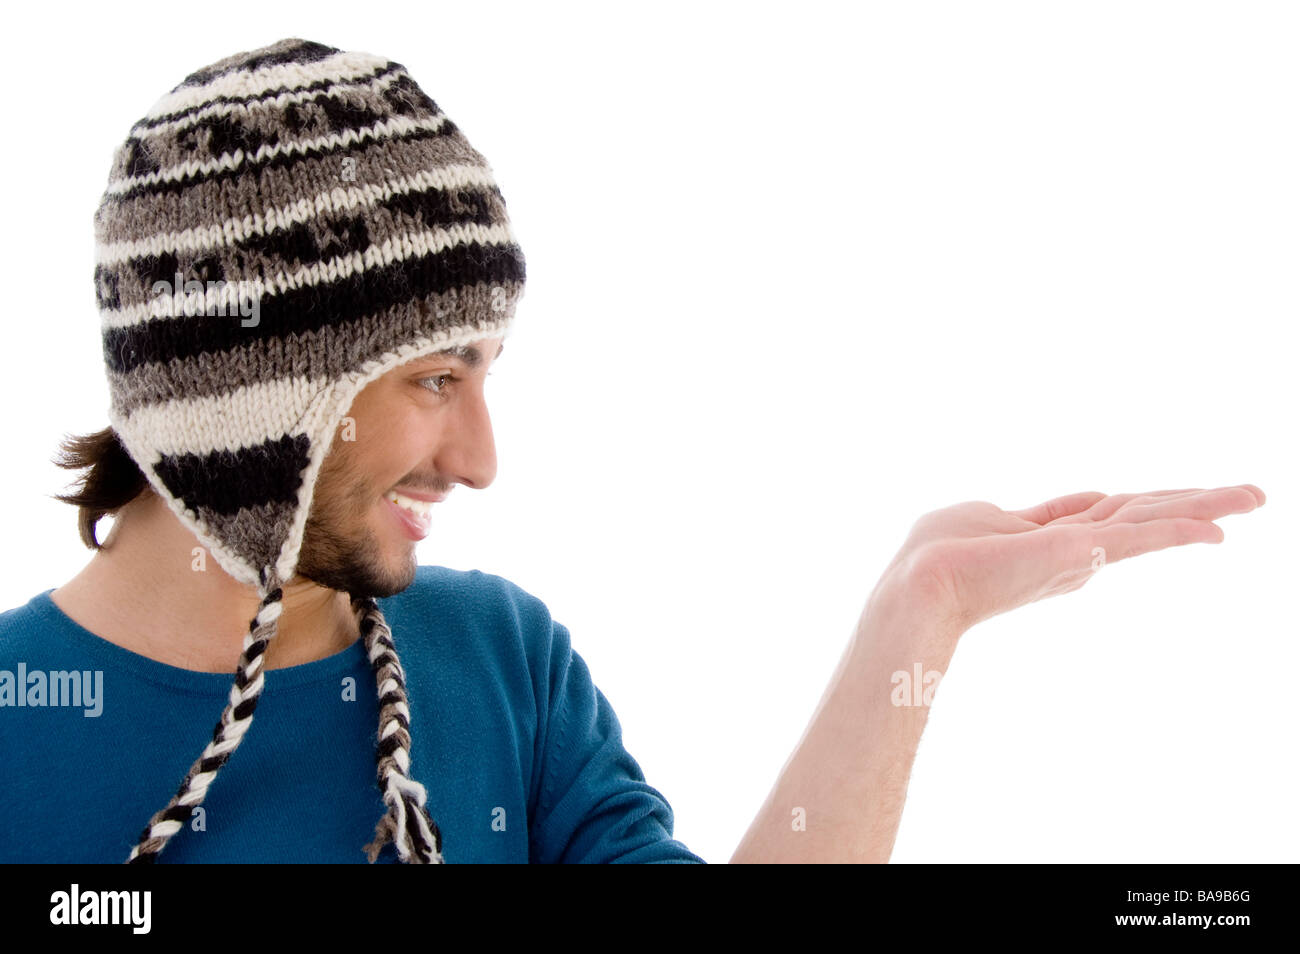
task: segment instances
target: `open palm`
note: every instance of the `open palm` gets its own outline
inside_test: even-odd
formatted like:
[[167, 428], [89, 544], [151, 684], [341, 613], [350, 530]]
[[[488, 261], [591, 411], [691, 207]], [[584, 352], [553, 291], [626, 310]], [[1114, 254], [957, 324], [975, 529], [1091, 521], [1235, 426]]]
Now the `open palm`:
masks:
[[986, 501], [965, 502], [930, 513], [917, 520], [891, 568], [901, 568], [942, 617], [956, 622], [963, 630], [987, 618], [1037, 600], [1078, 589], [1103, 565], [1172, 546], [1201, 542], [1221, 543], [1224, 533], [1213, 521], [1228, 514], [1250, 512], [1266, 500], [1260, 488], [1247, 484], [1215, 489], [1164, 490], [1138, 494], [1107, 495], [1095, 492], [1074, 493], [1024, 510], [1005, 511]]

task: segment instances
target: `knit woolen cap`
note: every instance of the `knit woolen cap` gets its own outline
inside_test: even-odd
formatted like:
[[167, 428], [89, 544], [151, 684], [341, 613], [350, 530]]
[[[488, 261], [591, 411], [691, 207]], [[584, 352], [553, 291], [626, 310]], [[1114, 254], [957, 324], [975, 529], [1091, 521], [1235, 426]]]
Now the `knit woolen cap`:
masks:
[[[95, 216], [97, 296], [111, 401], [109, 419], [121, 443], [162, 498], [232, 578], [255, 587], [262, 601], [244, 642], [228, 701], [210, 740], [170, 801], [148, 821], [127, 861], [152, 862], [185, 823], [249, 728], [263, 687], [262, 657], [276, 631], [283, 585], [294, 575], [321, 462], [359, 390], [388, 371], [415, 358], [507, 334], [526, 280], [524, 258], [509, 226], [505, 204], [487, 162], [397, 62], [288, 38], [261, 49], [230, 56], [190, 75], [154, 106], [116, 151], [106, 192]], [[410, 773], [410, 718], [403, 671], [388, 627], [372, 595], [351, 594], [381, 703], [376, 748], [378, 784], [387, 808], [366, 851], [372, 863], [390, 839], [402, 861], [442, 863], [441, 835], [426, 808], [426, 790]]]

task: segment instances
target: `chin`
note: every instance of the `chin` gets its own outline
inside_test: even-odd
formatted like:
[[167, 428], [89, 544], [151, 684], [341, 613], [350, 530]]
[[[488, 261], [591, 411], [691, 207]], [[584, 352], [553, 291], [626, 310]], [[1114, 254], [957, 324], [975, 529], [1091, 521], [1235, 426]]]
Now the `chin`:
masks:
[[417, 566], [414, 546], [407, 541], [395, 543], [373, 534], [362, 540], [344, 540], [310, 527], [305, 535], [297, 574], [319, 585], [357, 597], [383, 598], [403, 591], [414, 582]]
[[407, 552], [404, 558], [385, 579], [384, 592], [376, 595], [389, 596], [394, 595], [406, 589], [414, 582], [418, 566], [413, 546]]
[[381, 598], [394, 595], [408, 588], [414, 581], [417, 568], [417, 562], [413, 547], [409, 546], [387, 554], [381, 561], [360, 560], [354, 561], [354, 568], [350, 576], [355, 585], [347, 591], [354, 595], [365, 595]]

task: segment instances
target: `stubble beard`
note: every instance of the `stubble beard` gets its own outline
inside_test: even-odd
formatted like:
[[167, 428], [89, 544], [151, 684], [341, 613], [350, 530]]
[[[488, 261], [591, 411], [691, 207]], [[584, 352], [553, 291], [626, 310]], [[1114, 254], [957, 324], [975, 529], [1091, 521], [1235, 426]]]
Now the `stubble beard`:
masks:
[[414, 580], [417, 566], [413, 548], [408, 549], [403, 567], [396, 571], [385, 561], [377, 538], [364, 524], [363, 517], [373, 507], [378, 494], [363, 478], [347, 475], [335, 455], [327, 454], [320, 473], [305, 526], [297, 574], [320, 585], [358, 597], [384, 598], [405, 590]]

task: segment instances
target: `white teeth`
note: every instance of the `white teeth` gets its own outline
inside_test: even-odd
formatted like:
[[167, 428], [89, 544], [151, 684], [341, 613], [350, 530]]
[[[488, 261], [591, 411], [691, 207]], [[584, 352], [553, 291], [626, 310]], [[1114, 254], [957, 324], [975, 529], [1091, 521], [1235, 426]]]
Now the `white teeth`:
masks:
[[433, 504], [429, 502], [412, 499], [391, 490], [387, 495], [388, 500], [421, 517], [427, 517], [431, 515]]

